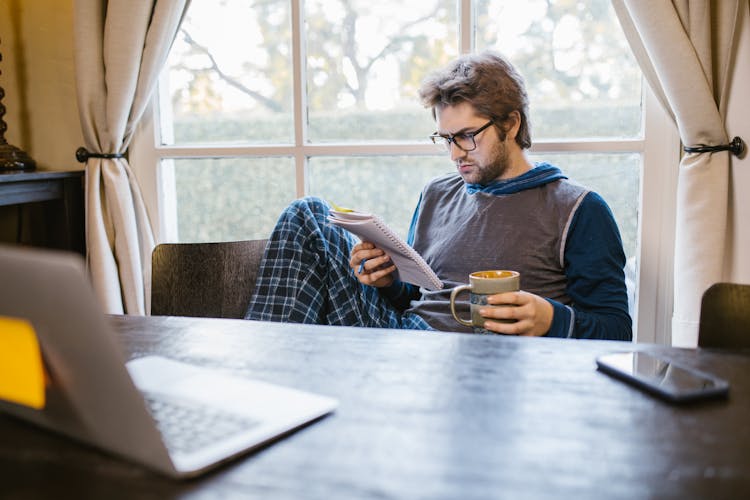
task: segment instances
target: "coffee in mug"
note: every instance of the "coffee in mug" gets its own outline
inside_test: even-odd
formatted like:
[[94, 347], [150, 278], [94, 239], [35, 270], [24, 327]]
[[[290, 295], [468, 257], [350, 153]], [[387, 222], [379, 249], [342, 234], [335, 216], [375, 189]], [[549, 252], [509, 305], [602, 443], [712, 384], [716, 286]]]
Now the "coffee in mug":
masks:
[[[488, 270], [474, 272], [469, 275], [469, 284], [455, 287], [452, 291], [450, 297], [451, 311], [456, 321], [465, 326], [472, 327], [475, 333], [492, 333], [484, 328], [485, 318], [478, 313], [481, 308], [493, 308], [510, 307], [506, 305], [487, 305], [487, 297], [495, 294], [520, 290], [520, 275], [517, 271], [505, 270]], [[456, 296], [465, 291], [470, 291], [470, 304], [471, 320], [460, 318], [456, 311], [455, 304]], [[491, 321], [512, 322], [515, 320], [504, 320], [494, 319]]]

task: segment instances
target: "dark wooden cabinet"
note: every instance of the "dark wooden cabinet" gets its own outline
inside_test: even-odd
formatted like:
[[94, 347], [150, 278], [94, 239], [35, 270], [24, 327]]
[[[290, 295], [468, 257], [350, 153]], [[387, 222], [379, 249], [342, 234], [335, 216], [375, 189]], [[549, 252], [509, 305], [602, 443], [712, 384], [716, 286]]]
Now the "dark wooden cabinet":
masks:
[[0, 242], [11, 243], [70, 250], [85, 254], [84, 192], [83, 188], [84, 170], [58, 171], [38, 169], [33, 171], [0, 171], [0, 218], [2, 225], [0, 232]]

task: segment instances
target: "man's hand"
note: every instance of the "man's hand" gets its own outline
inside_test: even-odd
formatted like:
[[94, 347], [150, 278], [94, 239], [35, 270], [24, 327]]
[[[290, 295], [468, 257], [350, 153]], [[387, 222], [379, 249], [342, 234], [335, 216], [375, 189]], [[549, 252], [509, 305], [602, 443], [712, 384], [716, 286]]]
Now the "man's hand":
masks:
[[515, 307], [495, 308], [488, 308], [480, 309], [480, 314], [484, 317], [490, 319], [509, 319], [517, 321], [510, 323], [491, 321], [485, 321], [485, 329], [507, 335], [533, 336], [543, 336], [548, 332], [551, 326], [554, 312], [553, 306], [546, 300], [540, 296], [522, 291], [517, 292], [509, 292], [492, 295], [487, 298], [487, 303], [491, 305], [515, 305]]
[[358, 280], [363, 284], [376, 287], [385, 287], [391, 285], [394, 280], [392, 273], [396, 270], [396, 266], [392, 264], [389, 256], [381, 249], [369, 242], [362, 242], [353, 247], [350, 259], [350, 266], [353, 270]]

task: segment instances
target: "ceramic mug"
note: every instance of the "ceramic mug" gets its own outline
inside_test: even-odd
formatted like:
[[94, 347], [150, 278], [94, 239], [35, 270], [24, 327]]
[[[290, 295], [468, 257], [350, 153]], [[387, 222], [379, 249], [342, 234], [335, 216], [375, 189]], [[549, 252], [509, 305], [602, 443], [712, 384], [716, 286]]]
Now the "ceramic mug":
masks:
[[[510, 307], [506, 305], [487, 305], [487, 296], [507, 292], [518, 291], [520, 287], [520, 275], [517, 271], [503, 270], [487, 270], [474, 272], [469, 275], [469, 284], [455, 287], [452, 291], [450, 297], [451, 311], [456, 321], [465, 326], [472, 327], [475, 333], [492, 333], [484, 328], [485, 318], [478, 313], [481, 308], [493, 308]], [[470, 291], [470, 304], [471, 320], [460, 318], [456, 311], [455, 304], [456, 296], [465, 291]], [[505, 320], [494, 319], [490, 321], [512, 322], [515, 320]]]

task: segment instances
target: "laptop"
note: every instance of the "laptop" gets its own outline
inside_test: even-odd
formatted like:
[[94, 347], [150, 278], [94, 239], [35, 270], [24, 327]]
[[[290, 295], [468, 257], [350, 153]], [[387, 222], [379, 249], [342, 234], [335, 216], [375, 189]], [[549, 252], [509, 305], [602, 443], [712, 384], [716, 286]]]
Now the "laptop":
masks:
[[115, 336], [98, 304], [85, 272], [82, 257], [72, 253], [0, 245], [0, 316], [29, 320], [36, 333], [48, 379], [45, 407], [40, 410], [0, 400], [0, 410], [137, 463], [172, 477], [181, 478], [196, 476], [334, 411], [338, 402], [332, 398], [269, 383], [230, 375], [218, 369], [210, 369], [159, 356], [146, 356], [126, 362]]

